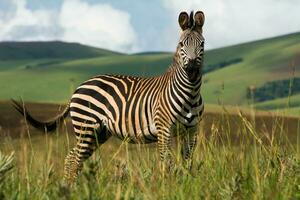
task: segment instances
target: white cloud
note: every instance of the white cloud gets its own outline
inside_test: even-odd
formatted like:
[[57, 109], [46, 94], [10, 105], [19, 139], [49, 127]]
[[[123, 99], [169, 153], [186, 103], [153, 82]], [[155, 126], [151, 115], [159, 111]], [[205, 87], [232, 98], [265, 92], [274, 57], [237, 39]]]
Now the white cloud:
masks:
[[2, 12], [0, 20], [0, 40], [15, 40], [19, 41], [40, 40], [60, 40], [74, 42], [78, 42], [89, 45], [120, 51], [124, 51], [128, 52], [137, 50], [136, 39], [136, 34], [130, 22], [130, 15], [123, 11], [114, 8], [107, 4], [89, 4], [81, 0], [65, 0], [62, 5], [59, 11], [44, 10], [40, 9], [36, 10], [31, 10], [26, 7], [26, 0], [12, 0], [10, 3], [14, 9], [10, 9]]
[[53, 39], [53, 35], [51, 30], [53, 27], [53, 19], [55, 15], [51, 11], [43, 10], [32, 11], [27, 9], [25, 0], [11, 0], [11, 2], [13, 9], [7, 10], [8, 11], [3, 11], [0, 20], [0, 40], [29, 40], [33, 39], [38, 40]]
[[[142, 23], [155, 28], [137, 28], [139, 35], [134, 30], [129, 13], [122, 10], [117, 9], [109, 4], [99, 3], [88, 3], [84, 0], [63, 0], [61, 6], [52, 10], [39, 8], [39, 9], [30, 10], [26, 5], [29, 0], [0, 0], [0, 35], [0, 40], [62, 40], [76, 42], [119, 51], [128, 52], [134, 52], [142, 49], [146, 51], [150, 49], [174, 51], [179, 35], [179, 27], [177, 23], [177, 18], [180, 11], [185, 10], [204, 10], [206, 17], [206, 22], [204, 26], [204, 35], [206, 39], [206, 48], [213, 48], [264, 38], [270, 37], [293, 32], [300, 31], [300, 25], [299, 21], [300, 17], [300, 0], [253, 0], [249, 1], [233, 0], [164, 0], [161, 1], [168, 14], [165, 14], [163, 8], [152, 14], [160, 16], [152, 19], [150, 15], [146, 15], [148, 20], [143, 19], [140, 14], [135, 19], [135, 24]], [[129, 9], [134, 16], [134, 9], [140, 9], [138, 13], [144, 12], [148, 12], [147, 2], [144, 6], [135, 8], [134, 5]], [[136, 45], [138, 40], [141, 45]], [[5, 5], [3, 9], [1, 5]], [[155, 26], [156, 23], [160, 25]]]
[[[300, 30], [300, 25], [299, 21], [300, 17], [300, 1], [296, 0], [254, 0], [250, 1], [230, 0], [223, 1], [219, 0], [189, 0], [185, 1], [179, 0], [163, 0], [165, 6], [175, 20], [181, 11], [203, 10], [206, 16], [206, 21], [204, 27], [204, 35], [206, 39], [206, 46], [210, 48], [214, 48], [253, 40], [275, 36], [288, 33], [295, 32]], [[169, 31], [174, 31], [179, 29], [176, 21], [174, 21], [171, 28], [168, 28]], [[177, 38], [173, 37], [173, 42], [177, 42]]]
[[79, 0], [68, 0], [63, 3], [59, 20], [61, 26], [64, 30], [63, 34], [62, 39], [68, 41], [80, 41], [86, 44], [117, 50], [126, 51], [132, 51], [136, 50], [136, 36], [133, 28], [130, 22], [130, 18], [129, 14], [123, 11], [118, 10], [106, 4], [102, 4], [90, 5], [89, 4]]

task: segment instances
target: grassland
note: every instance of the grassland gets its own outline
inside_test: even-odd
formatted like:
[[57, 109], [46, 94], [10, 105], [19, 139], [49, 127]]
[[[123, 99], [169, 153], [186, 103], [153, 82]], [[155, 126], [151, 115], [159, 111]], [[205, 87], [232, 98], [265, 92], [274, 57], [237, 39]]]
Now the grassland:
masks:
[[[173, 159], [177, 162], [170, 172], [164, 172], [160, 169], [158, 152], [155, 145], [132, 145], [112, 139], [98, 148], [95, 154], [85, 164], [84, 169], [75, 186], [71, 188], [66, 187], [62, 181], [64, 158], [68, 151], [74, 144], [74, 136], [68, 126], [52, 134], [46, 134], [39, 133], [30, 128], [24, 122], [18, 132], [19, 136], [3, 137], [0, 141], [0, 199], [7, 199], [162, 199], [298, 199], [300, 195], [300, 141], [299, 118], [273, 116], [266, 112], [256, 112], [246, 109], [239, 112], [237, 107], [218, 107], [209, 105], [200, 128], [198, 145], [194, 157], [193, 167], [191, 171], [185, 170], [180, 161], [178, 140], [173, 140]], [[56, 105], [28, 104], [35, 116], [45, 119], [47, 115], [54, 115], [58, 108]], [[7, 108], [6, 112], [14, 113], [3, 103], [1, 108]], [[13, 161], [10, 162], [9, 155], [14, 152]], [[41, 106], [47, 111], [43, 114], [40, 110]], [[16, 123], [22, 118], [14, 118]]]
[[[96, 74], [106, 73], [151, 76], [163, 73], [173, 58], [171, 53], [144, 53], [128, 55], [72, 44], [66, 55], [63, 47], [51, 57], [47, 57], [47, 51], [55, 51], [55, 45], [67, 45], [63, 43], [53, 44], [49, 47], [39, 48], [35, 45], [24, 53], [24, 44], [19, 47], [13, 44], [18, 50], [11, 51], [17, 59], [9, 59], [10, 53], [0, 46], [0, 51], [6, 51], [6, 55], [0, 59], [0, 84], [2, 89], [0, 93], [0, 172], [0, 199], [209, 199], [300, 199], [300, 127], [299, 118], [288, 115], [299, 115], [300, 101], [300, 94], [255, 104], [246, 98], [246, 89], [250, 86], [260, 86], [269, 81], [286, 79], [299, 76], [300, 46], [300, 33], [213, 50], [206, 52], [206, 67], [225, 66], [208, 70], [204, 77], [203, 94], [206, 104], [206, 110], [200, 128], [198, 145], [195, 153], [192, 171], [188, 171], [181, 165], [179, 140], [173, 139], [173, 158], [176, 162], [171, 171], [163, 172], [160, 167], [156, 145], [132, 145], [113, 139], [98, 148], [95, 154], [85, 164], [84, 169], [77, 182], [72, 188], [66, 187], [62, 181], [64, 159], [68, 151], [76, 142], [68, 119], [61, 129], [52, 134], [44, 134], [33, 129], [13, 109], [6, 100], [19, 97], [35, 103], [25, 103], [36, 118], [45, 120], [55, 116], [63, 109], [63, 105], [67, 102], [75, 87], [84, 80]], [[253, 108], [269, 110], [279, 109], [279, 113], [249, 109], [249, 105]], [[81, 50], [87, 54], [78, 57]]]

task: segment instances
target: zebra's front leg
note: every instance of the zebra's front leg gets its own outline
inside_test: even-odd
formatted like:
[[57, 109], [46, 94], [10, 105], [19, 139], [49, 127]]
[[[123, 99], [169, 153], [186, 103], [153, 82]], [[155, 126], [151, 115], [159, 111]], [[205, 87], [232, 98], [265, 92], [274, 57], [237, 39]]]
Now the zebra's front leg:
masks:
[[161, 128], [163, 129], [159, 129], [158, 134], [158, 149], [159, 149], [161, 164], [163, 172], [164, 171], [167, 169], [170, 170], [174, 163], [172, 158], [170, 146], [171, 146], [171, 138], [169, 129], [165, 128]]
[[198, 125], [195, 126], [190, 128], [187, 128], [187, 129], [186, 133], [181, 136], [182, 140], [181, 151], [182, 158], [184, 167], [189, 170], [191, 170], [192, 164], [192, 159], [194, 151], [196, 147], [197, 142], [197, 138], [199, 130]]

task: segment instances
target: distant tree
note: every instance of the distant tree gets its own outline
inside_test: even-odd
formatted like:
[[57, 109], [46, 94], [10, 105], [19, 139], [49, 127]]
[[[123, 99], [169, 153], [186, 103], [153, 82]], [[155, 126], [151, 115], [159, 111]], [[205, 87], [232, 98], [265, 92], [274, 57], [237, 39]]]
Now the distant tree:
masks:
[[221, 69], [225, 67], [229, 67], [228, 66], [242, 62], [244, 60], [241, 58], [233, 58], [235, 59], [227, 60], [223, 61], [219, 63], [208, 65], [203, 68], [203, 72], [206, 73], [208, 73], [216, 70]]
[[261, 86], [262, 87], [255, 88], [255, 89], [251, 94], [251, 89], [249, 85], [246, 90], [246, 95], [248, 99], [252, 99], [252, 94], [253, 96], [254, 102], [261, 102], [271, 100], [278, 98], [282, 98], [287, 97], [290, 95], [294, 95], [300, 93], [300, 78], [294, 78], [293, 80], [289, 79], [287, 79], [275, 81], [268, 82]]

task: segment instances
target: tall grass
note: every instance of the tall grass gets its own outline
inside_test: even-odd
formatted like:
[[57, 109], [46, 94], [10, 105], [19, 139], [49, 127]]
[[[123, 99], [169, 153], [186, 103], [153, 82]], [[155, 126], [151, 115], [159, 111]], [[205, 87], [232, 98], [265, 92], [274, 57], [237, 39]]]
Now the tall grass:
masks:
[[27, 137], [25, 133], [23, 138], [17, 139], [4, 138], [1, 142], [0, 150], [6, 155], [15, 150], [14, 163], [11, 156], [0, 155], [0, 199], [295, 199], [300, 198], [300, 166], [299, 153], [296, 142], [287, 137], [279, 119], [270, 130], [256, 129], [251, 121], [240, 113], [237, 122], [239, 126], [233, 129], [226, 113], [222, 118], [213, 122], [207, 135], [208, 130], [201, 128], [199, 135], [198, 145], [194, 155], [193, 167], [191, 171], [186, 171], [181, 164], [179, 152], [179, 142], [175, 139], [173, 144], [175, 165], [171, 171], [165, 174], [160, 169], [158, 152], [155, 145], [132, 145], [112, 139], [107, 143], [99, 147], [95, 154], [85, 163], [84, 168], [75, 185], [70, 188], [65, 186], [62, 181], [64, 158], [75, 139], [70, 135], [70, 147], [68, 147], [68, 135], [63, 133], [51, 135]]

